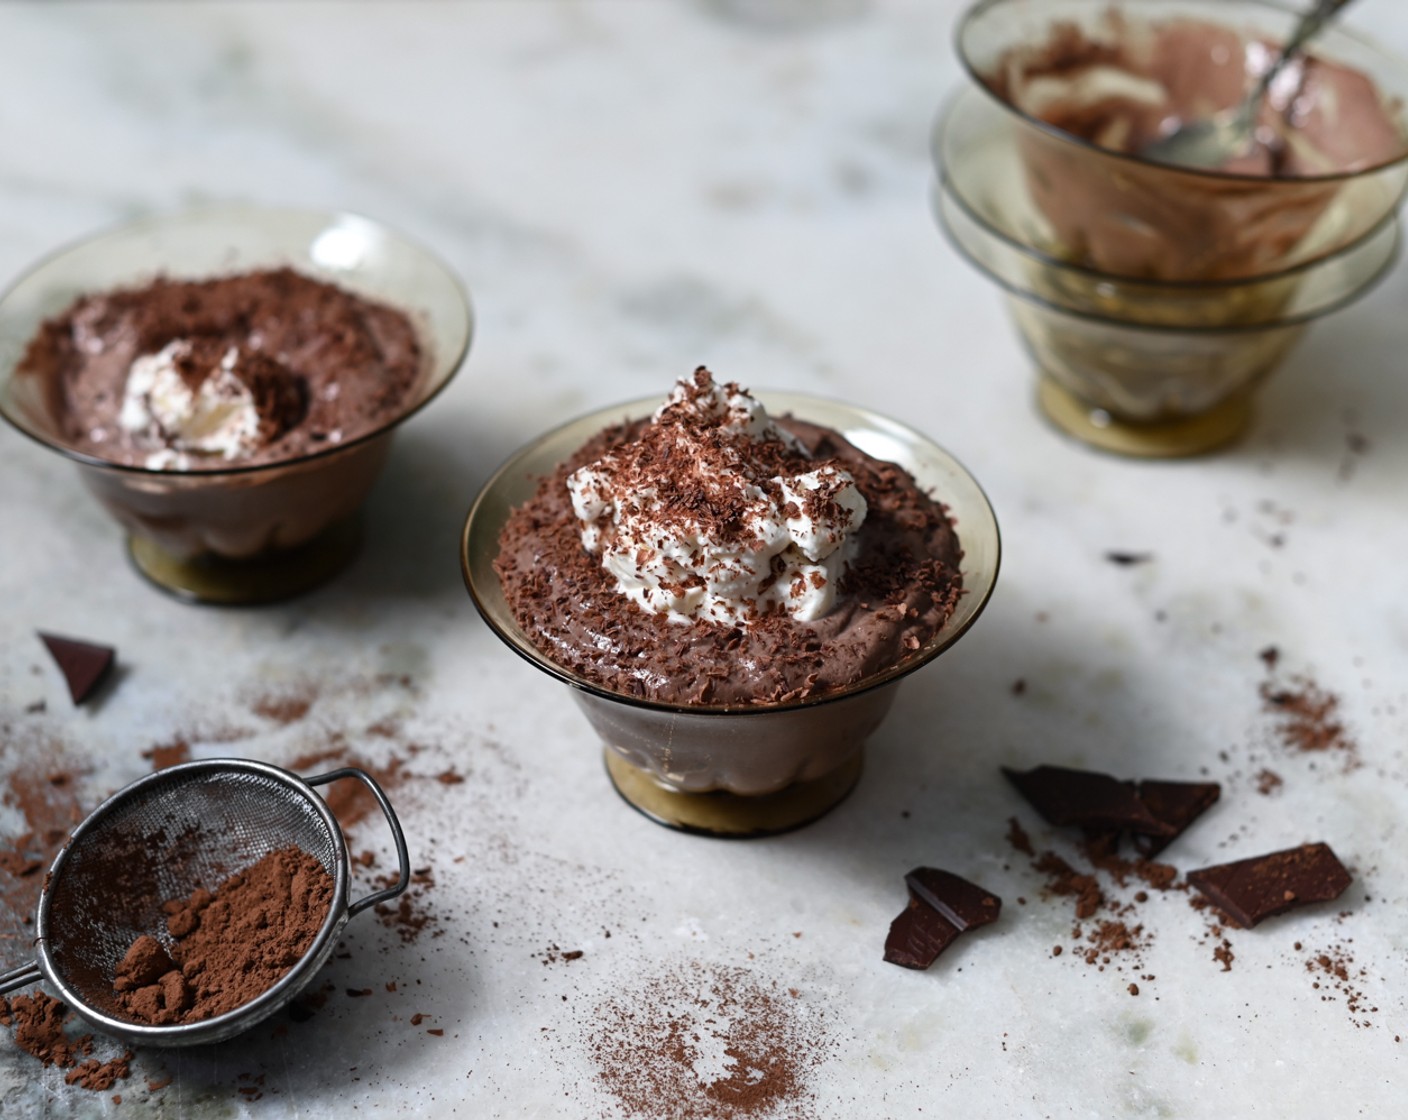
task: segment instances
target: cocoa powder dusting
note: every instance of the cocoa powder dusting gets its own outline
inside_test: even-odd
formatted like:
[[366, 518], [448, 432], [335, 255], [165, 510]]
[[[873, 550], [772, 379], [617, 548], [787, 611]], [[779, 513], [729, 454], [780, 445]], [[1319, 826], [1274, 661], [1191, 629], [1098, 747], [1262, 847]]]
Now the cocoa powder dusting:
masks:
[[289, 725], [303, 719], [311, 709], [318, 696], [318, 690], [309, 684], [297, 688], [275, 693], [270, 693], [257, 697], [251, 705], [251, 711], [258, 716], [283, 725]]
[[1345, 771], [1355, 770], [1361, 764], [1357, 744], [1349, 735], [1339, 716], [1340, 698], [1305, 676], [1294, 676], [1287, 685], [1278, 685], [1272, 680], [1265, 681], [1258, 687], [1265, 711], [1277, 717], [1276, 735], [1285, 749], [1298, 753], [1316, 753], [1333, 752], [1343, 757]]
[[[394, 756], [385, 766], [376, 766], [353, 754], [341, 733], [333, 733], [328, 748], [302, 754], [287, 764], [294, 772], [307, 773], [326, 764], [359, 768], [372, 775], [385, 792], [394, 792], [410, 775], [404, 768], [404, 760]], [[333, 814], [345, 830], [372, 815], [380, 812], [378, 804], [368, 788], [358, 781], [340, 781], [322, 788], [321, 792]]]
[[823, 1020], [795, 994], [742, 968], [696, 964], [683, 966], [609, 998], [598, 1007], [589, 1030], [589, 1050], [599, 1084], [610, 1093], [630, 1120], [659, 1117], [667, 1104], [672, 1120], [738, 1120], [767, 1117], [771, 1120], [802, 1120], [815, 1114], [815, 1098], [810, 1077], [832, 1048]]
[[[1126, 890], [1134, 882], [1160, 892], [1185, 889], [1174, 867], [1142, 856], [1126, 857], [1119, 855], [1119, 833], [1088, 832], [1079, 849], [1091, 866], [1086, 871], [1050, 849], [1036, 853], [1029, 836], [1016, 818], [1010, 818], [1006, 839], [1014, 850], [1033, 857], [1029, 865], [1045, 878], [1041, 893], [1048, 898], [1072, 898], [1075, 922], [1070, 932], [1072, 955], [1101, 972], [1110, 967], [1122, 972], [1126, 965], [1142, 968], [1144, 951], [1152, 942], [1155, 934], [1138, 918], [1151, 896], [1147, 890], [1137, 889], [1123, 897], [1112, 892]], [[1052, 946], [1051, 957], [1063, 956], [1062, 945]], [[1153, 975], [1142, 975], [1141, 980], [1152, 981]]]
[[304, 956], [326, 919], [333, 894], [332, 879], [316, 859], [293, 845], [270, 853], [209, 891], [199, 888], [188, 897], [164, 903], [171, 943], [168, 947], [149, 934], [136, 939], [118, 967], [114, 981], [117, 1004], [135, 1021], [157, 1025], [198, 1022], [239, 1008], [269, 989]]
[[154, 745], [148, 750], [141, 752], [141, 757], [149, 761], [154, 773], [191, 760], [190, 744], [183, 738], [178, 737], [167, 743]]
[[0, 838], [0, 946], [16, 959], [29, 948], [33, 938], [33, 924], [45, 873], [75, 825], [85, 815], [75, 788], [75, 772], [63, 766], [59, 744], [43, 741], [35, 743], [37, 757], [30, 762], [19, 763], [9, 776], [0, 802], [18, 812], [23, 821], [24, 832]]
[[[1373, 1023], [1368, 1016], [1379, 1011], [1378, 1006], [1373, 1006], [1362, 985], [1369, 977], [1368, 970], [1357, 964], [1347, 944], [1338, 943], [1325, 950], [1308, 950], [1304, 968], [1311, 978], [1312, 989], [1318, 992], [1321, 1002], [1343, 1002], [1353, 1024], [1361, 1028], [1371, 1027]], [[1295, 947], [1299, 950], [1303, 947], [1298, 942]]]

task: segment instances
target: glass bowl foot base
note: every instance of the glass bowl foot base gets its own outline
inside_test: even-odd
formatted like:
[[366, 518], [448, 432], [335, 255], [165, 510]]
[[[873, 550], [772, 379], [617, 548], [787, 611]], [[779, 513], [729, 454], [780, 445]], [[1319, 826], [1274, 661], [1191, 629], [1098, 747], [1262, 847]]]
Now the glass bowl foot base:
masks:
[[333, 578], [353, 561], [361, 545], [361, 518], [354, 516], [332, 526], [301, 546], [245, 561], [207, 555], [186, 559], [174, 556], [148, 537], [128, 536], [128, 554], [139, 573], [160, 589], [184, 601], [218, 605], [251, 605], [280, 601], [308, 592]]
[[862, 752], [858, 751], [844, 764], [821, 778], [795, 783], [777, 792], [759, 796], [744, 796], [721, 791], [690, 793], [672, 790], [662, 785], [646, 771], [631, 764], [610, 748], [605, 749], [605, 765], [614, 787], [627, 803], [658, 824], [685, 832], [724, 838], [745, 838], [773, 835], [797, 829], [823, 816], [847, 797], [859, 780], [862, 769]]
[[1131, 423], [1114, 418], [1104, 410], [1083, 400], [1047, 376], [1041, 376], [1037, 389], [1037, 403], [1044, 416], [1061, 431], [1099, 450], [1132, 457], [1153, 458], [1173, 458], [1195, 456], [1223, 447], [1238, 438], [1248, 426], [1252, 413], [1250, 393], [1241, 393], [1202, 413], [1179, 420], [1148, 423]]

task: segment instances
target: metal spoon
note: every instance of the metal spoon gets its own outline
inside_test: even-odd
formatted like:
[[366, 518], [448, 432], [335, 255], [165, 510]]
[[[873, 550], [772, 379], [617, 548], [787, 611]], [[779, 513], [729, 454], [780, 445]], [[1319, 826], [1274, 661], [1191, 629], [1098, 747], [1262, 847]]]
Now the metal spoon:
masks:
[[1186, 122], [1164, 137], [1139, 150], [1140, 159], [1193, 168], [1214, 168], [1223, 166], [1250, 149], [1261, 104], [1274, 80], [1302, 49], [1350, 0], [1318, 0], [1314, 7], [1303, 15], [1279, 55], [1244, 99], [1237, 105], [1206, 118]]

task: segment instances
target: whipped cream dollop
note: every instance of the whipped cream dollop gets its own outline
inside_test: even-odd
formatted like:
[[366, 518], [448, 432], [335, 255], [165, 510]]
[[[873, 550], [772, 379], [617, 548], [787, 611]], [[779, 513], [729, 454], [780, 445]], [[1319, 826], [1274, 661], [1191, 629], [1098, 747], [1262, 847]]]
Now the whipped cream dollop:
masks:
[[294, 412], [302, 412], [301, 388], [286, 370], [263, 355], [233, 346], [216, 346], [177, 338], [155, 353], [141, 355], [132, 362], [125, 385], [118, 423], [127, 432], [158, 447], [144, 459], [149, 469], [186, 469], [204, 460], [232, 461], [244, 457], [286, 428]]
[[566, 482], [585, 548], [600, 558], [621, 592], [643, 608], [678, 622], [705, 620], [740, 627], [782, 611], [799, 621], [818, 620], [833, 608], [838, 584], [858, 549], [856, 533], [866, 517], [867, 506], [851, 475], [833, 461], [813, 460], [803, 445], [770, 418], [761, 403], [733, 382], [718, 386], [702, 366], [689, 381], [682, 380], [636, 439], [572, 473]]

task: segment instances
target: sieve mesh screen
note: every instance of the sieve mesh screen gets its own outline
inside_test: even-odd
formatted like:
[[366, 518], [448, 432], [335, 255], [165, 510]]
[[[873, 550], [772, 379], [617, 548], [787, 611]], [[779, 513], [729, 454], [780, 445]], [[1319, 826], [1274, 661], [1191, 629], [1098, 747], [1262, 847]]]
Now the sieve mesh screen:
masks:
[[151, 934], [171, 947], [162, 903], [188, 896], [198, 888], [214, 889], [220, 882], [271, 852], [293, 844], [313, 856], [334, 879], [337, 873], [337, 838], [305, 794], [273, 776], [252, 770], [201, 768], [166, 772], [121, 801], [74, 838], [64, 864], [49, 886], [47, 932], [50, 959], [59, 979], [92, 1008], [118, 1018], [127, 1018], [113, 1000], [112, 983], [117, 965], [138, 935]]

